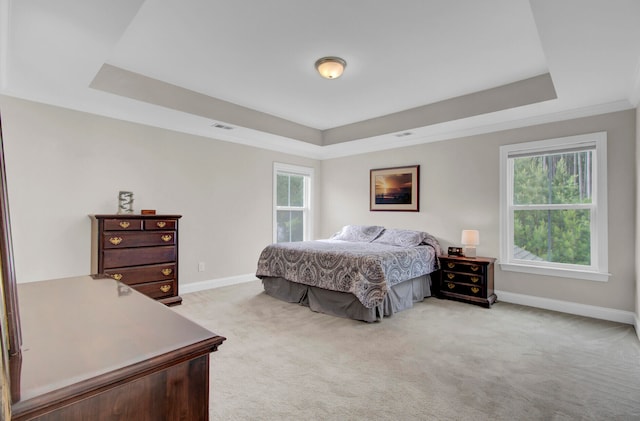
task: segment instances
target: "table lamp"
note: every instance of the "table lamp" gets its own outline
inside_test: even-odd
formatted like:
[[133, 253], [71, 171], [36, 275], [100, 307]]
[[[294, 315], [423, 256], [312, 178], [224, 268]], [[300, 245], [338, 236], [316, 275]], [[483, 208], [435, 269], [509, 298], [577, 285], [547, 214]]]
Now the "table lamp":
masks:
[[461, 237], [461, 242], [463, 246], [463, 253], [465, 257], [476, 257], [476, 247], [479, 243], [479, 230], [463, 230]]

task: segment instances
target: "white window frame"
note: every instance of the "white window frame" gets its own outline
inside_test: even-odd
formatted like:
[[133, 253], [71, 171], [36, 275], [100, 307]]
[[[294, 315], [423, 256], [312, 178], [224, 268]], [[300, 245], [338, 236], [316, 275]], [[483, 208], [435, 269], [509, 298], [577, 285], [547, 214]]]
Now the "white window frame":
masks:
[[[313, 168], [274, 162], [273, 171], [273, 212], [272, 229], [273, 242], [277, 243], [277, 212], [280, 210], [293, 210], [298, 211], [302, 210], [303, 214], [303, 240], [305, 241], [313, 239], [313, 223], [312, 200], [312, 191], [314, 172]], [[277, 206], [277, 178], [278, 174], [297, 175], [304, 176], [304, 205], [302, 209], [299, 207]]]
[[[607, 132], [599, 132], [588, 134], [500, 146], [500, 266], [502, 270], [604, 282], [608, 281], [608, 240], [607, 167]], [[592, 159], [592, 205], [576, 205], [576, 208], [591, 208], [591, 265], [587, 266], [514, 259], [513, 253], [514, 216], [513, 193], [513, 162], [510, 157], [527, 154], [561, 153], [562, 151], [583, 147], [593, 148]]]

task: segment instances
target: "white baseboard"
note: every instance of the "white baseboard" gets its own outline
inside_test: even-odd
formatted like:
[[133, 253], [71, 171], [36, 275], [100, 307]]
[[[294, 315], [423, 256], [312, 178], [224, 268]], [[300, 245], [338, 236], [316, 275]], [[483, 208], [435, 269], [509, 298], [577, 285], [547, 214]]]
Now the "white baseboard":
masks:
[[258, 280], [253, 272], [252, 274], [240, 275], [197, 282], [180, 284], [179, 288], [181, 294], [183, 294], [232, 285]]
[[621, 310], [583, 304], [559, 300], [545, 298], [496, 290], [495, 292], [498, 297], [498, 301], [502, 301], [517, 304], [540, 308], [572, 314], [599, 319], [634, 325], [638, 334], [639, 320], [635, 313]]
[[[496, 290], [495, 292], [500, 301], [540, 308], [572, 314], [633, 325], [640, 340], [640, 316], [632, 312], [559, 300], [514, 293]], [[239, 284], [256, 280], [255, 273], [248, 274], [184, 284], [180, 284], [180, 292], [184, 294], [194, 292], [215, 288]]]

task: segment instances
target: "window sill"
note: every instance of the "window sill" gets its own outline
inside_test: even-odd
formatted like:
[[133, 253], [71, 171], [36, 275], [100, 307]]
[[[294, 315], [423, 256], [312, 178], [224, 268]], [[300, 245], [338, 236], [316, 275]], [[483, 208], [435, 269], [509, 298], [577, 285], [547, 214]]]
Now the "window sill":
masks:
[[527, 265], [510, 263], [500, 263], [500, 268], [504, 271], [509, 271], [527, 273], [539, 275], [552, 276], [593, 281], [602, 282], [607, 282], [610, 275], [612, 274], [604, 272], [584, 271], [576, 270], [552, 268]]

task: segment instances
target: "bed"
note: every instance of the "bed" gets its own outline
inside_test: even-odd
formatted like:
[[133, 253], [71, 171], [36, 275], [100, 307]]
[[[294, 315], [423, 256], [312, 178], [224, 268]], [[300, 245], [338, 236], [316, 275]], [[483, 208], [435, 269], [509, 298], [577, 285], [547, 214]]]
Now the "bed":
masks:
[[370, 322], [378, 321], [395, 313], [412, 307], [416, 303], [431, 295], [431, 273], [438, 269], [437, 256], [440, 252], [440, 245], [433, 236], [425, 232], [409, 230], [389, 229], [379, 226], [348, 225], [328, 239], [322, 240], [272, 244], [263, 249], [258, 260], [256, 276], [261, 279], [266, 294], [284, 301], [306, 305], [313, 311]]

